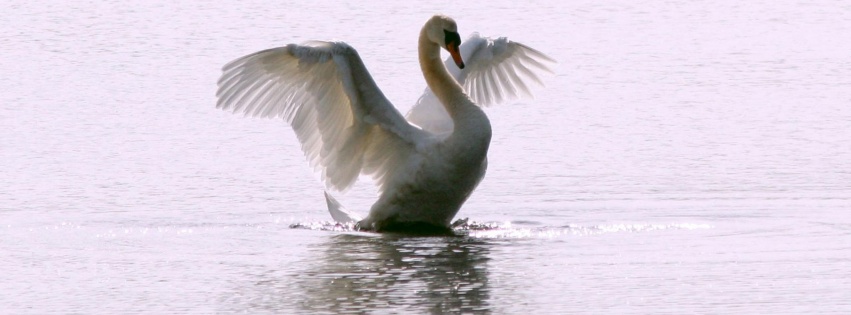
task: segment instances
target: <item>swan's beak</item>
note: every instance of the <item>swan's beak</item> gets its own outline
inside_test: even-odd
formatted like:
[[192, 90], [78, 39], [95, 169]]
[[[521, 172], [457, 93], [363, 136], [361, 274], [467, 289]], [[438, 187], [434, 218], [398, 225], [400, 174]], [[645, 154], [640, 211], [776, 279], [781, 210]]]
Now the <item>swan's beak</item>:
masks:
[[454, 43], [447, 46], [447, 49], [449, 52], [454, 61], [459, 68], [460, 69], [464, 69], [465, 65], [460, 54], [459, 48], [458, 50], [459, 45]]

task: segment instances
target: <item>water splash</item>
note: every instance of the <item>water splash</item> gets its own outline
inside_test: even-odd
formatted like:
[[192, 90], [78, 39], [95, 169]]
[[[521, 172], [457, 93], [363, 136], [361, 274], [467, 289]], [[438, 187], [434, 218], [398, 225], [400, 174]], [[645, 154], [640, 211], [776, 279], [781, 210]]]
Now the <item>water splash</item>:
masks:
[[292, 229], [302, 229], [322, 231], [347, 232], [355, 232], [360, 231], [355, 227], [355, 223], [341, 223], [326, 221], [320, 221], [318, 222], [294, 223], [289, 226]]
[[[452, 232], [457, 236], [470, 236], [480, 238], [550, 238], [564, 236], [589, 236], [613, 233], [639, 233], [666, 230], [697, 230], [714, 228], [712, 225], [696, 223], [669, 223], [665, 224], [655, 223], [630, 223], [587, 225], [546, 226], [529, 228], [515, 228], [511, 222], [476, 222], [465, 218], [458, 220], [452, 224]], [[340, 223], [325, 221], [317, 222], [295, 223], [288, 226], [293, 229], [302, 229], [322, 231], [345, 232], [370, 232], [357, 229], [353, 223]]]

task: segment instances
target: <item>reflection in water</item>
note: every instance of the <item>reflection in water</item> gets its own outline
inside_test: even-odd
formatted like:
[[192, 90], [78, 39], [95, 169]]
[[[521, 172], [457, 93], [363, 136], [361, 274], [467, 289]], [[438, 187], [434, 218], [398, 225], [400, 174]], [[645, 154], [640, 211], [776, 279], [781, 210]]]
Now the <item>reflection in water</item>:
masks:
[[[264, 292], [263, 302], [255, 300], [249, 308], [271, 311], [294, 307], [312, 313], [332, 312], [337, 313], [384, 310], [390, 312], [413, 313], [489, 313], [489, 292], [487, 264], [490, 244], [485, 240], [468, 237], [408, 237], [396, 235], [363, 235], [341, 234], [330, 237], [327, 242], [313, 245], [316, 255], [289, 270], [288, 274], [278, 279], [267, 279], [256, 283], [258, 289]], [[269, 289], [277, 296], [268, 297]]]
[[[455, 230], [459, 236], [425, 237], [353, 232], [351, 228], [325, 222], [293, 224], [292, 228], [324, 231], [322, 242], [304, 245], [297, 249], [286, 249], [293, 257], [270, 256], [272, 263], [261, 263], [259, 272], [242, 276], [234, 289], [222, 299], [221, 307], [233, 312], [262, 313], [400, 313], [404, 314], [443, 313], [471, 313], [486, 314], [498, 309], [504, 312], [506, 306], [518, 306], [516, 287], [523, 287], [504, 282], [518, 275], [511, 272], [516, 268], [501, 269], [502, 277], [492, 275], [495, 266], [489, 260], [495, 255], [505, 254], [504, 249], [518, 239], [549, 238], [567, 235], [586, 235], [648, 232], [663, 230], [681, 230], [708, 229], [712, 226], [700, 224], [620, 224], [610, 225], [514, 228], [507, 224], [489, 224], [469, 223]], [[497, 293], [489, 282], [492, 278], [500, 282]], [[498, 292], [508, 293], [497, 302], [492, 299]]]
[[488, 295], [486, 263], [487, 259], [487, 245], [480, 240], [462, 237], [420, 238], [385, 235], [379, 236], [337, 235], [321, 246], [325, 255], [318, 265], [307, 267], [307, 271], [297, 277], [307, 295], [301, 306], [306, 310], [373, 310], [385, 308], [399, 311], [406, 310], [427, 310], [439, 313], [458, 311], [469, 312], [486, 310]]

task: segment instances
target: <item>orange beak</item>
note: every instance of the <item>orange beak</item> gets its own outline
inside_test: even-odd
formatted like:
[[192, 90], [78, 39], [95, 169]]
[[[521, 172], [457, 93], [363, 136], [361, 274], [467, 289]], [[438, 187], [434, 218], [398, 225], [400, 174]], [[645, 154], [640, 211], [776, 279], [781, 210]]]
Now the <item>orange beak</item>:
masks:
[[459, 68], [460, 69], [464, 69], [465, 66], [459, 51], [458, 46], [457, 44], [451, 44], [446, 47], [454, 61]]

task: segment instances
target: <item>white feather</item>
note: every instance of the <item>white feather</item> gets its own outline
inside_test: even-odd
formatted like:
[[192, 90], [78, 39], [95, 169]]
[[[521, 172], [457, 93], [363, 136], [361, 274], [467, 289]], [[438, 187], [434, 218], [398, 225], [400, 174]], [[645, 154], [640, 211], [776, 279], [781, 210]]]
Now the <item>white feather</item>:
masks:
[[[484, 176], [487, 166], [487, 153], [491, 137], [491, 125], [486, 115], [473, 101], [488, 105], [528, 93], [527, 81], [540, 82], [537, 76], [553, 60], [530, 48], [501, 38], [496, 40], [475, 36], [460, 48], [469, 68], [460, 72], [454, 65], [447, 67], [439, 58], [441, 48], [449, 49], [448, 43], [457, 39], [455, 22], [450, 18], [438, 15], [431, 18], [421, 30], [419, 45], [420, 61], [430, 87], [409, 116], [421, 129], [407, 121], [380, 91], [355, 50], [343, 42], [312, 42], [261, 51], [238, 59], [225, 66], [219, 84], [217, 107], [246, 115], [284, 119], [292, 126], [311, 165], [320, 171], [327, 186], [335, 190], [346, 190], [363, 174], [372, 175], [379, 187], [379, 197], [364, 220], [350, 212], [326, 192], [329, 211], [337, 222], [357, 221], [360, 228], [382, 230], [409, 224], [427, 224], [448, 228], [451, 220]], [[441, 104], [432, 91], [436, 91], [445, 104]], [[444, 106], [451, 109], [451, 118]]]
[[[455, 79], [463, 86], [465, 91], [477, 105], [488, 106], [519, 98], [532, 96], [530, 86], [544, 86], [540, 78], [543, 74], [553, 74], [551, 67], [555, 60], [536, 50], [520, 43], [511, 41], [504, 37], [494, 39], [474, 33], [459, 47], [466, 66], [463, 70], [452, 66], [453, 62], [451, 58], [446, 59], [445, 64]], [[454, 130], [454, 124], [444, 107], [429, 88], [427, 88], [406, 116], [409, 121], [432, 133], [446, 136]]]
[[219, 83], [217, 107], [251, 116], [285, 119], [293, 128], [311, 165], [320, 171], [328, 187], [337, 190], [344, 190], [350, 187], [362, 173], [375, 176], [381, 187], [386, 174], [392, 173], [401, 166], [415, 148], [415, 144], [424, 141], [425, 133], [409, 124], [384, 96], [375, 84], [355, 50], [343, 42], [310, 42], [303, 45], [291, 45], [262, 51], [240, 58], [226, 65]]

